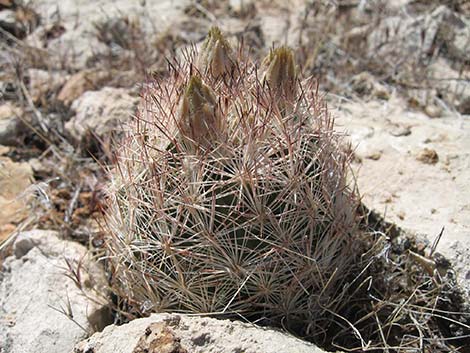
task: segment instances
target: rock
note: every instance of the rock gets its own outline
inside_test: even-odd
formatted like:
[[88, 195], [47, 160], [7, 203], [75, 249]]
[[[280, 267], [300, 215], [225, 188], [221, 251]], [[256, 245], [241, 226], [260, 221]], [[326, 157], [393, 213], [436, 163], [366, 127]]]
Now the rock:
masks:
[[7, 154], [10, 150], [10, 147], [0, 145], [0, 156]]
[[470, 245], [467, 240], [467, 242], [455, 241], [450, 247], [454, 252], [454, 256], [452, 256], [451, 260], [454, 265], [454, 269], [460, 274], [463, 279], [460, 283], [463, 290], [467, 298], [467, 302], [470, 303], [470, 258], [468, 255], [470, 252]]
[[375, 151], [371, 152], [365, 156], [366, 158], [377, 161], [378, 160], [379, 160], [382, 154], [382, 152], [380, 151]]
[[89, 129], [95, 136], [105, 137], [117, 127], [119, 123], [125, 122], [134, 114], [139, 98], [130, 96], [125, 89], [111, 88], [107, 87], [97, 91], [89, 91], [84, 94], [72, 104], [72, 109], [77, 113], [70, 121], [66, 123], [65, 128], [77, 141], [82, 141], [85, 137]]
[[219, 320], [211, 318], [173, 314], [154, 314], [147, 318], [134, 320], [127, 324], [120, 326], [108, 326], [101, 332], [78, 344], [72, 353], [141, 353], [145, 352], [152, 353], [160, 352], [171, 353], [228, 353], [236, 352], [253, 353], [257, 352], [270, 353], [276, 353], [280, 352], [287, 353], [320, 353], [325, 352], [312, 344], [308, 343], [282, 332], [236, 321], [224, 320]]
[[[10, 231], [15, 230], [11, 223], [17, 223], [22, 221], [28, 214], [27, 208], [25, 204], [25, 191], [31, 184], [33, 177], [33, 173], [31, 168], [28, 163], [17, 163], [6, 157], [0, 157], [0, 233], [2, 233], [4, 238], [9, 235]], [[4, 239], [0, 238], [0, 242]]]
[[378, 82], [369, 72], [363, 72], [359, 74], [354, 76], [351, 80], [351, 84], [352, 88], [358, 95], [363, 96], [374, 96], [380, 99], [384, 99], [385, 100], [389, 99], [390, 95], [387, 88], [383, 85]]
[[21, 116], [22, 112], [21, 109], [8, 102], [0, 106], [0, 145], [8, 145], [15, 144], [18, 133], [19, 132], [21, 123], [18, 117]]
[[411, 135], [411, 127], [407, 125], [395, 124], [397, 123], [390, 122], [389, 125], [389, 132], [392, 136], [396, 137], [400, 137], [407, 136]]
[[435, 150], [427, 148], [425, 148], [419, 152], [416, 157], [417, 160], [425, 164], [436, 164], [439, 160], [438, 154]]
[[[106, 45], [98, 40], [91, 31], [90, 24], [92, 23], [87, 21], [73, 22], [74, 21], [67, 22], [61, 21], [61, 25], [54, 28], [50, 26], [42, 26], [36, 31], [25, 38], [25, 42], [31, 47], [42, 48], [53, 54], [49, 56], [46, 63], [48, 68], [52, 68], [58, 70], [64, 68], [64, 60], [66, 57], [66, 68], [73, 70], [81, 70], [87, 67], [87, 62], [96, 55], [106, 53], [107, 49]], [[52, 22], [57, 22], [57, 19], [53, 19]], [[82, 16], [77, 14], [77, 18]], [[88, 27], [84, 29], [84, 24]]]
[[[95, 25], [114, 18], [125, 17], [131, 17], [138, 18], [144, 34], [149, 37], [157, 32], [163, 33], [170, 28], [174, 28], [175, 21], [181, 19], [185, 5], [191, 2], [187, 0], [179, 0], [139, 1], [117, 0], [110, 2], [95, 2], [87, 0], [66, 0], [62, 1], [52, 0], [34, 1], [35, 9], [40, 15], [44, 23], [52, 23], [57, 22], [59, 17], [63, 29], [63, 34], [56, 38], [49, 38], [46, 44], [42, 39], [44, 33], [34, 33], [26, 38], [29, 45], [43, 48], [54, 54], [51, 58], [54, 66], [58, 68], [66, 60], [67, 67], [76, 70], [83, 69], [98, 56], [108, 54], [110, 48], [98, 39]], [[105, 6], [107, 11], [100, 11], [100, 6]]]
[[28, 160], [28, 163], [31, 167], [33, 171], [36, 175], [39, 174], [46, 174], [48, 170], [48, 168], [42, 163], [40, 159], [36, 158], [30, 158], [32, 159]]
[[65, 82], [68, 76], [63, 72], [41, 70], [39, 69], [28, 69], [29, 85], [29, 92], [35, 104], [36, 103], [43, 102], [43, 105], [47, 104], [48, 95], [56, 93]]
[[0, 225], [0, 244], [8, 240], [8, 239], [14, 232], [17, 228], [14, 224], [10, 223], [7, 223], [7, 224]]
[[[464, 265], [455, 262], [455, 251], [450, 246], [456, 242], [468, 245], [468, 229], [470, 229], [470, 190], [468, 186], [470, 182], [470, 140], [470, 121], [455, 114], [444, 114], [438, 119], [431, 119], [422, 112], [408, 110], [406, 102], [393, 94], [386, 104], [381, 100], [361, 101], [352, 101], [333, 104], [340, 107], [337, 115], [338, 129], [342, 127], [349, 135], [356, 155], [362, 159], [362, 164], [353, 165], [355, 176], [361, 195], [361, 199], [368, 208], [377, 212], [410, 234], [420, 234], [426, 236], [431, 245], [441, 228], [446, 228], [436, 250], [454, 262], [456, 268], [463, 268], [457, 275], [461, 284], [466, 282], [465, 275], [470, 272], [469, 261]], [[390, 133], [393, 124], [400, 126], [409, 126], [412, 130], [411, 135], [396, 137]], [[417, 159], [417, 155], [426, 146], [428, 150], [422, 158], [428, 163], [440, 162], [428, 165]], [[377, 160], [366, 158], [376, 151], [381, 151], [381, 157]]]
[[[102, 329], [108, 322], [104, 314], [106, 310], [96, 297], [91, 300], [93, 288], [100, 288], [106, 283], [104, 271], [87, 254], [86, 248], [75, 242], [60, 240], [57, 232], [35, 230], [33, 231], [20, 233], [13, 246], [13, 255], [5, 259], [0, 280], [0, 321], [8, 324], [0, 326], [0, 342], [2, 342], [2, 353], [21, 353], [25, 352], [48, 353], [61, 353], [71, 351], [74, 345], [86, 337], [95, 329]], [[74, 281], [65, 275], [69, 273], [67, 262], [73, 266], [80, 275], [78, 280], [84, 291], [79, 290]], [[68, 312], [74, 321], [60, 311]]]
[[436, 105], [434, 104], [429, 104], [425, 106], [424, 111], [430, 118], [436, 118], [440, 117], [442, 113], [442, 109]]
[[108, 79], [108, 73], [100, 71], [94, 70], [85, 70], [77, 73], [71, 76], [67, 81], [58, 94], [57, 99], [62, 102], [66, 105], [70, 105], [73, 101], [79, 97], [85, 92], [91, 90], [95, 90], [99, 89], [104, 82]]

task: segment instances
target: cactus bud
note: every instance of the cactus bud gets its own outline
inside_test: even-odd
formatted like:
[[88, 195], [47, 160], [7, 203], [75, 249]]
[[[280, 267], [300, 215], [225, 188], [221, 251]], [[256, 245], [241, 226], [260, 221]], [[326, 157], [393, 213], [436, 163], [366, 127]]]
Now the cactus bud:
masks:
[[198, 57], [198, 68], [203, 73], [210, 73], [215, 78], [219, 77], [227, 73], [232, 72], [235, 61], [231, 47], [227, 40], [226, 40], [218, 27], [212, 27], [207, 36], [205, 41], [202, 46], [202, 49]]
[[288, 101], [293, 101], [296, 94], [296, 71], [293, 51], [287, 47], [281, 47], [271, 51], [263, 61], [262, 66], [264, 69], [264, 81], [268, 83], [270, 87], [275, 93], [277, 99], [280, 96], [284, 98]]
[[217, 101], [212, 89], [202, 83], [200, 77], [192, 76], [189, 81], [188, 85], [184, 94], [181, 108], [181, 112], [179, 124], [179, 129], [183, 136], [198, 144], [206, 145], [223, 130], [223, 123], [220, 115], [217, 110]]

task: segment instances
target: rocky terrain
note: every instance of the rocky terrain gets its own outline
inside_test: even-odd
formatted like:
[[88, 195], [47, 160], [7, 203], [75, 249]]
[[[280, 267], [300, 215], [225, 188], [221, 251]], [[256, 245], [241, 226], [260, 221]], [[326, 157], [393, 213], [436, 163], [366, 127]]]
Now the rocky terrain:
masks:
[[[106, 275], [97, 258], [103, 237], [100, 222], [106, 165], [112, 164], [114, 143], [136, 111], [143, 83], [165, 73], [168, 57], [182, 57], [186, 48], [200, 44], [211, 25], [217, 24], [234, 44], [242, 42], [254, 58], [262, 58], [274, 44], [293, 46], [303, 77], [315, 76], [339, 131], [348, 135], [354, 155], [351, 182], [357, 183], [364, 205], [389, 222], [387, 235], [393, 238], [397, 233], [391, 228], [403, 230], [396, 242], [401, 244], [407, 236], [415, 236], [422, 256], [435, 264], [449, 259], [465, 297], [470, 298], [470, 167], [470, 6], [466, 1], [372, 0], [315, 1], [183, 0], [174, 1], [44, 0], [30, 1], [0, 0], [0, 353], [43, 352], [320, 352], [319, 348], [283, 333], [237, 322], [164, 314], [136, 320], [122, 326], [112, 326], [113, 316], [106, 304]], [[458, 348], [467, 353], [470, 346]]]

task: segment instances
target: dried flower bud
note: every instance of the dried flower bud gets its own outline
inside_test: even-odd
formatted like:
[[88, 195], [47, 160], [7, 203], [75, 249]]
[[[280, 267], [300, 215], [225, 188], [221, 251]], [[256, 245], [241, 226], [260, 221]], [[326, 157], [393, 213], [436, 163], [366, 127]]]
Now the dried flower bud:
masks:
[[276, 94], [277, 98], [280, 96], [284, 98], [288, 101], [293, 101], [296, 94], [296, 71], [293, 51], [287, 47], [281, 47], [271, 51], [261, 64], [264, 71], [264, 80], [268, 83], [270, 87]]
[[209, 73], [216, 78], [227, 73], [231, 73], [233, 69], [235, 61], [231, 47], [227, 40], [226, 40], [218, 27], [212, 27], [207, 36], [198, 57], [198, 67], [202, 73]]
[[189, 81], [188, 86], [184, 94], [181, 108], [181, 112], [179, 124], [179, 128], [182, 135], [198, 144], [206, 145], [223, 131], [223, 122], [217, 108], [217, 101], [212, 89], [202, 83], [200, 77], [192, 76]]

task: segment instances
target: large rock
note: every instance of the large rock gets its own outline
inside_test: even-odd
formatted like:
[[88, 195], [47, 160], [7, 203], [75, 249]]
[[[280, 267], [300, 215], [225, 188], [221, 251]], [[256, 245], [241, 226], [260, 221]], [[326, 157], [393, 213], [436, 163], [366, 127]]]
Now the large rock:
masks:
[[0, 157], [0, 244], [16, 228], [15, 225], [25, 219], [28, 215], [28, 210], [26, 206], [26, 200], [25, 196], [26, 191], [31, 184], [33, 177], [33, 171], [28, 163], [23, 163], [15, 162], [6, 157]]
[[[373, 100], [369, 102], [348, 101], [337, 105], [339, 107], [337, 123], [350, 134], [357, 161], [362, 161], [354, 164], [359, 190], [367, 207], [374, 210], [407, 231], [427, 237], [431, 244], [444, 226], [445, 229], [437, 250], [453, 261], [463, 284], [470, 278], [470, 261], [468, 255], [470, 251], [469, 233], [470, 227], [470, 168], [470, 121], [453, 114], [445, 115], [438, 119], [431, 119], [423, 113], [406, 110], [406, 102], [394, 95], [385, 103], [379, 100]], [[468, 254], [463, 262], [462, 254]], [[455, 251], [460, 248], [460, 255]]]
[[98, 90], [105, 81], [109, 79], [109, 73], [101, 71], [95, 70], [84, 70], [78, 72], [70, 77], [60, 91], [57, 97], [57, 99], [66, 105], [69, 105], [87, 91]]
[[77, 141], [82, 141], [88, 131], [100, 137], [107, 137], [121, 123], [125, 122], [134, 114], [139, 98], [130, 96], [126, 90], [122, 89], [105, 87], [99, 91], [90, 91], [86, 92], [72, 104], [72, 109], [77, 113], [70, 121], [66, 123], [65, 128]]
[[[23, 353], [27, 352], [44, 353], [61, 353], [71, 351], [75, 344], [86, 337], [96, 329], [101, 329], [107, 324], [104, 305], [99, 304], [99, 298], [93, 296], [94, 288], [101, 288], [105, 283], [104, 271], [88, 257], [86, 248], [77, 243], [61, 240], [56, 232], [36, 230], [19, 234], [13, 246], [13, 255], [4, 260], [0, 280], [0, 353]], [[66, 275], [70, 275], [68, 264], [79, 274], [76, 279], [83, 291], [79, 289], [74, 281]]]
[[10, 145], [16, 143], [16, 138], [20, 129], [21, 123], [19, 117], [22, 113], [21, 109], [8, 102], [0, 106], [0, 145]]
[[234, 352], [253, 353], [261, 352], [266, 353], [320, 353], [324, 351], [309, 343], [305, 342], [285, 333], [235, 321], [221, 320], [210, 318], [172, 314], [154, 314], [148, 318], [138, 319], [121, 326], [108, 326], [100, 333], [96, 334], [76, 346], [72, 353], [158, 353], [230, 353]]

